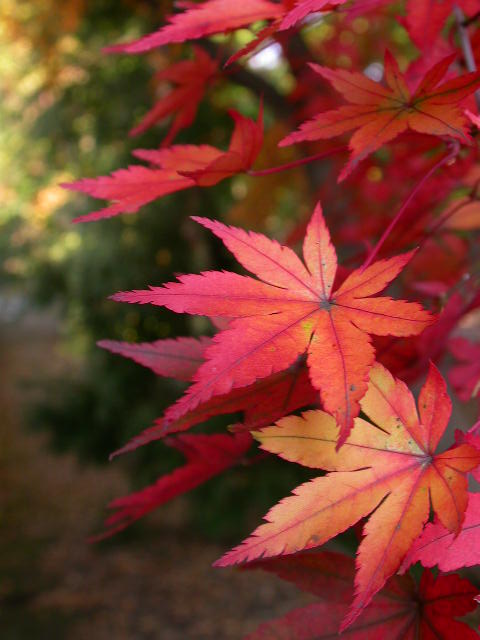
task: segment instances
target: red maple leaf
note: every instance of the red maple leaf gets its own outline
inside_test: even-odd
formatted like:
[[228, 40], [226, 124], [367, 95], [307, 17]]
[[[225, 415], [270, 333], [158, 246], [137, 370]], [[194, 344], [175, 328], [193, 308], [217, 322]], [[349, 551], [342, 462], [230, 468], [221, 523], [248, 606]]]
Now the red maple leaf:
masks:
[[301, 360], [288, 369], [240, 389], [233, 389], [227, 394], [214, 397], [191, 410], [181, 413], [173, 420], [166, 417], [158, 418], [154, 425], [146, 429], [112, 454], [110, 458], [132, 451], [151, 442], [160, 440], [169, 434], [181, 432], [208, 420], [211, 416], [243, 412], [243, 424], [240, 428], [249, 430], [265, 426], [300, 408], [318, 404], [318, 392], [311, 385], [305, 361]]
[[338, 6], [346, 3], [348, 0], [299, 0], [296, 3], [294, 8], [286, 13], [281, 22], [280, 29], [283, 30], [293, 27], [309, 15], [313, 13], [323, 11], [321, 12], [329, 11]]
[[200, 38], [219, 33], [223, 33], [247, 26], [258, 21], [275, 19], [284, 15], [285, 9], [281, 3], [273, 2], [266, 0], [243, 0], [239, 3], [235, 0], [210, 0], [197, 4], [190, 4], [186, 10], [168, 17], [168, 23], [157, 31], [132, 42], [108, 47], [104, 50], [109, 53], [127, 53], [132, 54], [141, 53], [167, 44]]
[[441, 312], [437, 315], [437, 321], [418, 336], [398, 340], [391, 337], [379, 338], [375, 340], [377, 360], [398, 377], [407, 382], [412, 382], [416, 380], [427, 371], [430, 362], [437, 362], [444, 354], [448, 337], [465, 313], [469, 310], [469, 306], [458, 293], [454, 293], [448, 300]]
[[87, 222], [115, 216], [121, 213], [136, 213], [140, 207], [161, 197], [194, 186], [194, 180], [178, 174], [177, 167], [193, 168], [215, 159], [222, 153], [218, 149], [206, 145], [196, 146], [192, 145], [177, 145], [162, 150], [149, 152], [156, 154], [157, 162], [161, 168], [153, 169], [142, 166], [133, 166], [115, 171], [111, 175], [94, 178], [86, 178], [70, 183], [61, 184], [65, 188], [75, 191], [82, 192], [94, 197], [114, 201], [111, 205], [107, 207], [76, 218], [73, 222]]
[[408, 0], [406, 7], [406, 17], [403, 21], [411, 39], [417, 47], [421, 50], [429, 53], [449, 17], [452, 13], [454, 5], [460, 7], [467, 15], [473, 14], [479, 10], [478, 0]]
[[[458, 444], [468, 444], [473, 446], [480, 450], [480, 419], [466, 432], [460, 430], [456, 430], [455, 435], [455, 439]], [[476, 469], [472, 471], [472, 475], [479, 484], [480, 482], [480, 469]]]
[[97, 345], [114, 353], [130, 359], [150, 369], [158, 375], [188, 381], [192, 380], [194, 374], [204, 359], [204, 353], [211, 340], [206, 337], [197, 338], [183, 338], [159, 340], [149, 343], [132, 343], [109, 340], [100, 340]]
[[[217, 396], [180, 416], [174, 422], [161, 418], [157, 419], [154, 425], [133, 438], [118, 450], [111, 454], [110, 459], [122, 454], [132, 451], [151, 442], [163, 439], [170, 434], [186, 430], [216, 415], [235, 413], [241, 411], [245, 414], [243, 426], [238, 425], [237, 430], [241, 429], [248, 430], [265, 426], [300, 408], [317, 404], [318, 393], [312, 386], [309, 379], [306, 361], [302, 358], [288, 369], [257, 382], [247, 387], [233, 390], [222, 396]], [[130, 359], [154, 371], [157, 375], [190, 381], [199, 367], [204, 361], [205, 350], [211, 342], [211, 338], [201, 337], [200, 339], [184, 338], [160, 340], [150, 343], [131, 343], [108, 340], [102, 340], [96, 344], [101, 347]]]
[[202, 3], [192, 5], [188, 4], [183, 12], [167, 17], [168, 23], [155, 32], [132, 42], [106, 47], [104, 51], [108, 53], [124, 53], [133, 54], [142, 53], [167, 44], [197, 39], [216, 34], [229, 32], [252, 24], [262, 20], [268, 21], [267, 26], [259, 32], [254, 40], [231, 57], [226, 64], [229, 64], [253, 50], [263, 41], [277, 32], [291, 28], [312, 13], [330, 11], [339, 5], [344, 4], [348, 0], [301, 0], [295, 4], [292, 0], [284, 0], [280, 2], [270, 2], [266, 0], [250, 0], [240, 3], [229, 0], [207, 0]]
[[430, 571], [424, 571], [418, 586], [410, 576], [396, 576], [390, 579], [354, 624], [343, 634], [337, 633], [346, 612], [345, 598], [349, 596], [350, 583], [354, 573], [354, 563], [352, 559], [338, 553], [328, 552], [314, 553], [310, 552], [298, 556], [254, 563], [254, 567], [274, 573], [302, 589], [319, 597], [320, 601], [293, 611], [280, 618], [264, 623], [244, 640], [318, 640], [348, 637], [354, 640], [384, 640], [388, 638], [399, 640], [473, 640], [479, 637], [477, 632], [466, 624], [455, 619], [476, 609], [477, 587], [456, 575], [434, 577]]
[[139, 166], [133, 166], [115, 171], [112, 175], [62, 184], [64, 188], [85, 193], [93, 197], [111, 200], [115, 203], [106, 208], [76, 218], [73, 222], [88, 222], [110, 217], [123, 213], [136, 213], [140, 207], [165, 195], [196, 186], [211, 186], [230, 176], [247, 171], [253, 164], [261, 149], [263, 140], [263, 108], [261, 103], [257, 122], [245, 117], [234, 111], [229, 112], [235, 124], [228, 150], [224, 151], [208, 145], [179, 145], [157, 150], [136, 150], [133, 155], [160, 167], [156, 169]]
[[413, 92], [409, 89], [404, 75], [400, 73], [397, 63], [390, 53], [385, 54], [385, 74], [386, 86], [372, 80], [362, 73], [340, 69], [334, 70], [317, 65], [310, 66], [326, 80], [351, 103], [334, 110], [324, 112], [301, 125], [299, 129], [280, 142], [280, 146], [308, 140], [328, 139], [355, 130], [349, 144], [352, 153], [349, 161], [340, 174], [339, 181], [343, 181], [361, 160], [409, 129], [424, 134], [454, 138], [467, 143], [471, 141], [468, 131], [468, 120], [458, 104], [480, 86], [480, 73], [469, 73], [452, 80], [441, 83], [455, 56], [449, 56], [433, 66]]
[[449, 379], [457, 394], [461, 400], [466, 401], [479, 394], [480, 390], [480, 344], [473, 343], [465, 338], [459, 337], [450, 340], [448, 344], [448, 348], [459, 364], [452, 366], [449, 372]]
[[380, 9], [384, 7], [391, 4], [391, 0], [356, 0], [347, 10], [349, 18], [355, 18], [363, 14]]
[[167, 419], [173, 420], [215, 395], [228, 393], [232, 388], [243, 387], [288, 367], [306, 351], [311, 382], [320, 392], [325, 409], [334, 415], [341, 428], [340, 443], [345, 440], [359, 411], [359, 401], [367, 389], [368, 374], [374, 360], [374, 351], [368, 334], [405, 336], [418, 334], [432, 322], [432, 316], [417, 304], [384, 297], [370, 297], [386, 287], [398, 274], [412, 257], [412, 252], [377, 262], [366, 269], [353, 271], [338, 288], [334, 289], [337, 259], [319, 204], [308, 226], [303, 248], [306, 267], [293, 251], [260, 234], [251, 233], [207, 219], [194, 218], [220, 238], [243, 266], [264, 281], [228, 272], [213, 272], [179, 277], [179, 282], [148, 290], [117, 293], [113, 298], [118, 301], [164, 306], [176, 312], [235, 318], [225, 331], [219, 332], [206, 352], [207, 360], [195, 374], [194, 382], [182, 399], [166, 413]]
[[143, 516], [176, 497], [189, 491], [236, 464], [241, 460], [251, 445], [251, 436], [247, 431], [231, 435], [224, 434], [204, 435], [185, 434], [165, 440], [166, 444], [180, 451], [186, 457], [186, 464], [167, 475], [161, 477], [152, 485], [132, 494], [114, 500], [107, 506], [113, 513], [105, 521], [106, 532], [91, 539], [95, 541], [108, 537], [122, 530]]
[[464, 522], [460, 533], [456, 535], [448, 531], [438, 519], [433, 523], [429, 523], [421, 534], [413, 544], [402, 564], [401, 571], [405, 570], [414, 563], [419, 562], [426, 567], [434, 567], [436, 564], [441, 571], [450, 572], [464, 567], [468, 567], [480, 564], [480, 494], [470, 493]]
[[263, 100], [260, 104], [257, 122], [243, 116], [234, 110], [228, 111], [235, 124], [228, 150], [206, 165], [193, 168], [185, 168], [179, 167], [178, 173], [193, 179], [197, 186], [211, 186], [226, 178], [236, 174], [245, 172], [251, 168], [260, 152], [263, 144]]
[[167, 94], [161, 97], [150, 111], [144, 116], [139, 124], [130, 131], [130, 135], [134, 136], [142, 133], [158, 122], [162, 121], [169, 116], [173, 116], [173, 120], [168, 133], [163, 142], [163, 146], [168, 146], [179, 132], [193, 123], [200, 103], [209, 84], [218, 72], [218, 62], [212, 60], [208, 54], [200, 47], [194, 47], [194, 58], [190, 60], [182, 60], [159, 72], [155, 76], [155, 82], [170, 82], [178, 85]]
[[266, 520], [249, 538], [223, 556], [215, 565], [224, 566], [269, 557], [289, 554], [321, 545], [369, 515], [364, 531], [365, 535], [358, 550], [354, 601], [342, 625], [343, 629], [350, 625], [399, 567], [413, 542], [421, 532], [432, 509], [444, 526], [451, 532], [460, 533], [468, 500], [466, 473], [480, 464], [480, 451], [468, 444], [459, 444], [440, 454], [435, 451], [448, 423], [451, 407], [444, 380], [432, 364], [426, 383], [420, 393], [417, 412], [413, 396], [405, 385], [377, 363], [371, 370], [368, 390], [360, 403], [363, 412], [372, 422], [358, 418], [348, 440], [340, 450], [335, 447], [337, 428], [332, 417], [321, 411], [310, 411], [301, 417], [289, 416], [273, 426], [254, 434], [265, 450], [308, 467], [324, 469], [331, 472], [296, 488], [292, 495], [273, 507], [267, 515]]

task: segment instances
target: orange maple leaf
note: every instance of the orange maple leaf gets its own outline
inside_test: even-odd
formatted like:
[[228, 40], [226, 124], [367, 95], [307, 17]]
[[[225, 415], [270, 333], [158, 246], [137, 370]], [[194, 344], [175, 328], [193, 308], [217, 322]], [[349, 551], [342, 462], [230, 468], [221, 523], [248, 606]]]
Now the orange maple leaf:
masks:
[[466, 117], [459, 104], [463, 99], [475, 91], [480, 84], [480, 72], [466, 74], [455, 79], [439, 84], [444, 77], [455, 56], [449, 56], [432, 67], [426, 74], [416, 90], [412, 92], [392, 55], [387, 51], [385, 55], [385, 76], [386, 86], [372, 80], [362, 73], [340, 69], [334, 70], [314, 64], [310, 66], [324, 78], [351, 103], [334, 110], [324, 112], [301, 125], [298, 131], [292, 133], [280, 142], [280, 146], [307, 140], [311, 141], [330, 138], [355, 130], [349, 144], [352, 153], [349, 161], [340, 174], [339, 181], [343, 181], [361, 160], [408, 129], [424, 134], [454, 138], [466, 143], [470, 142]]
[[418, 304], [384, 297], [370, 297], [384, 289], [400, 272], [412, 257], [412, 252], [376, 262], [366, 269], [353, 271], [337, 289], [333, 288], [337, 267], [337, 258], [319, 204], [308, 226], [303, 247], [305, 265], [290, 248], [284, 247], [262, 235], [227, 226], [209, 219], [193, 218], [218, 236], [244, 267], [264, 280], [262, 281], [228, 272], [211, 272], [181, 276], [178, 282], [142, 291], [121, 292], [112, 297], [118, 301], [164, 306], [176, 312], [235, 318], [224, 331], [219, 332], [205, 353], [206, 361], [195, 374], [194, 383], [180, 400], [167, 411], [166, 419], [172, 421], [211, 397], [229, 392], [232, 388], [243, 387], [287, 368], [306, 351], [311, 382], [320, 392], [324, 408], [335, 416], [341, 428], [339, 445], [345, 440], [359, 411], [359, 401], [367, 389], [368, 375], [375, 353], [369, 334], [405, 336], [418, 334], [433, 321], [431, 315]]
[[348, 440], [340, 450], [336, 449], [338, 429], [332, 417], [321, 411], [306, 412], [302, 417], [290, 416], [255, 434], [265, 450], [312, 468], [319, 468], [333, 472], [298, 487], [292, 496], [283, 500], [267, 514], [266, 521], [249, 538], [218, 561], [216, 566], [225, 566], [260, 558], [292, 553], [321, 545], [370, 514], [358, 552], [354, 602], [343, 623], [343, 629], [352, 623], [389, 578], [394, 574], [428, 519], [431, 505], [440, 522], [451, 532], [460, 533], [468, 500], [466, 472], [480, 465], [480, 451], [471, 445], [462, 444], [439, 454], [434, 453], [450, 417], [451, 405], [443, 378], [433, 364], [419, 398], [419, 415], [413, 396], [404, 383], [396, 379], [381, 365], [377, 363], [371, 369], [368, 391], [360, 402], [361, 409], [371, 422], [358, 417]]

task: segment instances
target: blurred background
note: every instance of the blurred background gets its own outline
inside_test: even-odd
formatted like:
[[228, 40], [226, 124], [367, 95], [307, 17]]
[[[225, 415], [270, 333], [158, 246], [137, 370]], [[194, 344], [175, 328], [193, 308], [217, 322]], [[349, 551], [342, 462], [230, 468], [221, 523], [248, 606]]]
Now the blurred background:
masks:
[[[305, 599], [294, 589], [266, 575], [257, 576], [255, 584], [243, 572], [213, 571], [210, 566], [228, 545], [241, 539], [269, 507], [307, 475], [290, 464], [279, 473], [278, 460], [256, 469], [236, 469], [167, 506], [109, 542], [90, 546], [85, 539], [101, 529], [107, 501], [148, 484], [181, 463], [181, 457], [158, 443], [108, 465], [108, 454], [146, 427], [182, 392], [182, 384], [155, 377], [152, 372], [97, 348], [96, 341], [105, 338], [134, 341], [212, 333], [208, 322], [147, 308], [116, 304], [106, 299], [113, 292], [170, 280], [175, 273], [231, 265], [225, 252], [188, 220], [188, 215], [229, 216], [232, 222], [285, 233], [306, 210], [299, 204], [306, 188], [303, 172], [269, 177], [260, 190], [242, 176], [211, 189], [196, 189], [158, 201], [138, 214], [87, 225], [71, 225], [72, 218], [88, 211], [91, 201], [63, 190], [58, 183], [107, 173], [128, 163], [132, 148], [159, 146], [166, 130], [157, 127], [133, 140], [127, 133], [151, 106], [155, 88], [152, 79], [155, 70], [163, 68], [181, 51], [156, 52], [149, 56], [104, 56], [101, 47], [154, 30], [171, 6], [159, 0], [2, 0], [0, 7], [0, 357], [0, 636], [4, 640], [109, 638], [130, 639], [239, 638], [263, 620], [284, 612]], [[224, 84], [202, 105], [194, 125], [177, 139], [227, 146], [232, 126], [224, 107], [233, 105], [247, 115], [257, 116], [258, 96], [243, 88]], [[284, 70], [276, 68], [274, 82], [289, 82]], [[274, 161], [292, 159], [288, 150]]]

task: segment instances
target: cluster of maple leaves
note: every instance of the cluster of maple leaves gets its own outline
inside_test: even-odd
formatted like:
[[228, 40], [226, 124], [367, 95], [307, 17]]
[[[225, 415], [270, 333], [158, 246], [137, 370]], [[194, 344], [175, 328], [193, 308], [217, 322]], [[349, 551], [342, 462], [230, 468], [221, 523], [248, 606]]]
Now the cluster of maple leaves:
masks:
[[[461, 424], [446, 447], [437, 448], [446, 432], [452, 407], [445, 380], [434, 364], [456, 360], [447, 373], [459, 400], [466, 402], [480, 393], [480, 345], [465, 337], [464, 328], [478, 322], [480, 306], [478, 233], [480, 222], [478, 143], [480, 75], [475, 69], [480, 60], [479, 0], [406, 0], [401, 8], [388, 0], [206, 0], [184, 6], [156, 32], [133, 42], [108, 47], [109, 52], [137, 54], [173, 43], [202, 40], [191, 48], [192, 55], [159, 72], [156, 80], [171, 87], [131, 132], [132, 136], [171, 117], [170, 129], [159, 149], [137, 149], [133, 155], [146, 163], [118, 170], [110, 176], [84, 179], [65, 186], [111, 202], [107, 207], [76, 219], [89, 221], [137, 211], [144, 204], [182, 189], [211, 186], [238, 173], [261, 177], [312, 162], [324, 163], [338, 179], [321, 184], [322, 201], [339, 247], [355, 247], [340, 267], [320, 203], [282, 244], [266, 236], [205, 218], [192, 218], [216, 236], [250, 275], [218, 270], [179, 276], [175, 282], [113, 295], [114, 301], [162, 306], [172, 311], [211, 317], [215, 331], [213, 337], [167, 339], [137, 344], [103, 340], [100, 346], [152, 369], [156, 374], [191, 382], [183, 396], [149, 427], [111, 456], [160, 440], [184, 453], [185, 464], [141, 491], [112, 501], [103, 537], [120, 530], [172, 498], [253, 457], [255, 442], [267, 453], [322, 472], [272, 508], [252, 535], [217, 561], [218, 567], [240, 563], [270, 571], [318, 597], [318, 602], [258, 628], [249, 639], [329, 639], [346, 630], [352, 638], [478, 638], [474, 625], [457, 619], [475, 609], [478, 588], [457, 575], [434, 575], [428, 568], [449, 572], [480, 563], [480, 495], [469, 490], [469, 477], [480, 481], [480, 421], [469, 428]], [[264, 146], [263, 101], [260, 96], [256, 121], [232, 110], [233, 131], [227, 151], [205, 144], [173, 144], [176, 135], [194, 121], [199, 103], [227, 71], [229, 82], [245, 82], [248, 55], [276, 41], [297, 82], [289, 96], [265, 90], [265, 107], [274, 111], [280, 98], [296, 129], [277, 143], [314, 152], [287, 165], [256, 172], [253, 167]], [[397, 59], [387, 48], [385, 25], [393, 18], [400, 22], [420, 54], [401, 73]], [[355, 563], [347, 556], [318, 548], [360, 522], [364, 527]], [[227, 47], [213, 56], [210, 36], [257, 26], [249, 44], [236, 52]], [[243, 417], [225, 434], [184, 433], [215, 415], [241, 413]], [[302, 38], [304, 31], [327, 19], [340, 26], [326, 49]], [[366, 15], [374, 31], [362, 45], [341, 37], [341, 29]], [[404, 573], [417, 561], [425, 567], [419, 582]], [[426, 376], [417, 403], [404, 381], [415, 383]], [[349, 146], [327, 147], [323, 141], [345, 135]], [[369, 64], [383, 58], [381, 78], [373, 79]], [[293, 248], [302, 239], [303, 260]], [[378, 295], [393, 283], [392, 296]], [[333, 65], [348, 53], [349, 64]]]

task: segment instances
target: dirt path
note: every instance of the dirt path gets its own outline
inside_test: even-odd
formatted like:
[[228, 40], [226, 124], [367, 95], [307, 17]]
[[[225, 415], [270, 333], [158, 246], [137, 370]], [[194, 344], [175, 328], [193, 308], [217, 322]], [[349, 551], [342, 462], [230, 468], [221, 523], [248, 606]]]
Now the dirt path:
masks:
[[60, 372], [68, 364], [58, 351], [58, 340], [52, 323], [31, 322], [0, 327], [0, 615], [0, 637], [4, 640], [198, 640], [231, 640], [241, 638], [261, 621], [278, 615], [310, 600], [295, 589], [267, 575], [213, 570], [209, 565], [223, 552], [221, 547], [196, 540], [193, 532], [182, 529], [181, 503], [162, 510], [150, 523], [145, 537], [128, 544], [93, 547], [87, 545], [84, 540], [96, 527], [104, 505], [111, 497], [125, 492], [128, 486], [118, 467], [99, 468], [80, 466], [74, 457], [49, 453], [46, 438], [28, 431], [22, 421], [23, 410], [36, 394], [32, 382]]

